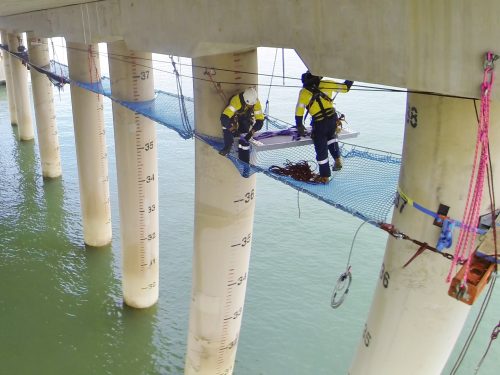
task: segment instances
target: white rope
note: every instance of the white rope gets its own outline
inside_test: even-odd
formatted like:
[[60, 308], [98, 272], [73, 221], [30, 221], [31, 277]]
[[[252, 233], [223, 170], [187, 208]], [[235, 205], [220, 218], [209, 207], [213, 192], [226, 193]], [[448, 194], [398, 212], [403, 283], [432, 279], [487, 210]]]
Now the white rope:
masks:
[[85, 28], [84, 15], [83, 8], [83, 4], [80, 5], [81, 10], [82, 24], [84, 40], [84, 42], [87, 46], [87, 41]]
[[91, 30], [92, 30], [90, 23], [90, 19], [88, 5], [86, 2], [85, 6], [86, 4], [87, 21], [87, 23], [89, 31], [89, 42], [92, 43], [92, 34]]

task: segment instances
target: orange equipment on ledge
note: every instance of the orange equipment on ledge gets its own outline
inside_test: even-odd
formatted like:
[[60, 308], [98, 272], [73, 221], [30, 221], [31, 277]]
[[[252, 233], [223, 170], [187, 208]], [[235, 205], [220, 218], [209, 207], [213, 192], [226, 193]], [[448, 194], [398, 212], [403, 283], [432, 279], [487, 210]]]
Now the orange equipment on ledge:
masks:
[[468, 276], [467, 277], [466, 288], [462, 288], [461, 285], [465, 273], [466, 267], [465, 263], [452, 280], [448, 292], [449, 296], [453, 297], [467, 304], [472, 305], [480, 294], [488, 282], [495, 267], [495, 264], [485, 259], [476, 256], [476, 253], [473, 253]]

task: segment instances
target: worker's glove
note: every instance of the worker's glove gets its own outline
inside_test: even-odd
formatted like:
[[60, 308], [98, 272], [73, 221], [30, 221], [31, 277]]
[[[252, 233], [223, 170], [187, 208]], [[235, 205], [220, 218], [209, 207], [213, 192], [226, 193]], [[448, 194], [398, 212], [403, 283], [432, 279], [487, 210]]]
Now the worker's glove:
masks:
[[344, 84], [346, 85], [348, 90], [350, 89], [354, 82], [349, 80], [345, 80]]
[[253, 133], [254, 133], [261, 130], [263, 126], [264, 121], [260, 119], [258, 120], [256, 120], [252, 128]]
[[229, 153], [231, 149], [231, 145], [227, 146], [224, 147], [224, 148], [219, 151], [219, 154], [223, 156], [225, 156]]
[[304, 125], [300, 124], [298, 125], [297, 126], [297, 130], [299, 135], [303, 137], [307, 136], [306, 135], [306, 127], [305, 129]]
[[252, 138], [254, 133], [252, 132], [254, 131], [251, 131], [247, 133], [244, 138], [247, 142], [249, 142], [251, 138]]

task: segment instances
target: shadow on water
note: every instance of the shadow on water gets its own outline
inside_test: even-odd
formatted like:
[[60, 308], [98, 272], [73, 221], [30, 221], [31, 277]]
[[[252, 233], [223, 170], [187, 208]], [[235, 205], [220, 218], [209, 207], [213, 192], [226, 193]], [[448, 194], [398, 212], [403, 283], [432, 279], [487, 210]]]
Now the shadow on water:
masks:
[[[85, 247], [81, 239], [81, 226], [78, 206], [67, 204], [64, 178], [43, 179], [39, 170], [39, 161], [34, 142], [17, 142], [16, 129], [2, 117], [0, 121], [0, 144], [2, 151], [2, 172], [0, 176], [0, 313], [2, 320], [0, 332], [0, 360], [2, 373], [17, 374], [161, 374], [158, 350], [154, 335], [157, 330], [157, 307], [139, 311], [123, 306], [119, 276], [115, 274], [116, 265], [112, 245], [100, 248]], [[68, 173], [69, 178], [77, 177]]]

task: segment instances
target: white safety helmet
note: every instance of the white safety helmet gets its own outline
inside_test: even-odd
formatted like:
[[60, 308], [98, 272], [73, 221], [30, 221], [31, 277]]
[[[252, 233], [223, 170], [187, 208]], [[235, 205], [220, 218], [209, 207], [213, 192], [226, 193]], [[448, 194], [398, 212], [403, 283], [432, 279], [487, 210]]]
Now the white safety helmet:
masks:
[[249, 87], [243, 92], [243, 96], [244, 100], [247, 105], [255, 105], [258, 99], [258, 95], [256, 90], [255, 87]]

